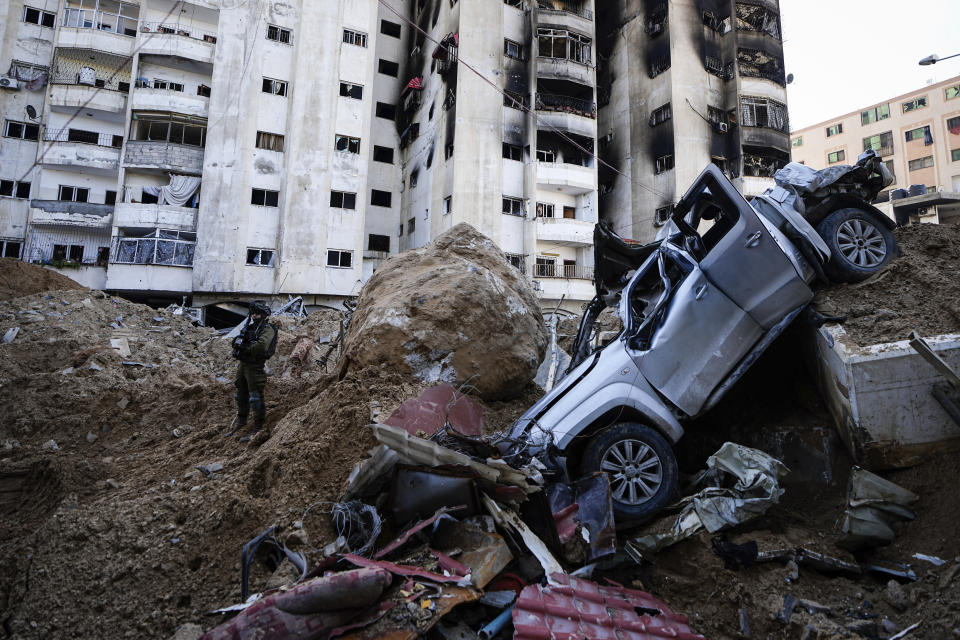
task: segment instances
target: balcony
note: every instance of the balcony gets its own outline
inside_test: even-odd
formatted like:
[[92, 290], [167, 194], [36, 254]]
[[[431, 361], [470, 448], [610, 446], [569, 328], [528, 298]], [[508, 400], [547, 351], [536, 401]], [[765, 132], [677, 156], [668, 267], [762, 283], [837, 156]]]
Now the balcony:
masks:
[[597, 175], [596, 168], [560, 162], [551, 162], [537, 161], [537, 185], [571, 195], [578, 195], [597, 190]]
[[536, 93], [537, 125], [553, 130], [559, 129], [587, 137], [592, 139], [596, 138], [596, 104], [591, 101], [568, 96], [546, 93]]
[[119, 290], [148, 290], [162, 292], [186, 293], [192, 291], [192, 269], [197, 235], [190, 233], [158, 229], [138, 237], [123, 235], [114, 237], [110, 255], [111, 262], [107, 276], [107, 288]]
[[561, 0], [540, 0], [537, 15], [539, 24], [569, 29], [584, 33], [593, 33], [593, 13], [588, 9], [581, 7], [580, 3], [568, 2]]
[[[595, 222], [566, 218], [538, 217], [536, 221], [537, 240], [565, 246], [579, 247], [592, 245]], [[588, 277], [592, 278], [592, 271]]]
[[596, 294], [593, 282], [593, 268], [579, 265], [549, 265], [539, 264], [534, 267], [534, 283], [539, 299], [556, 300], [563, 298], [570, 301], [579, 300], [586, 301], [592, 299]]
[[[66, 8], [62, 17], [57, 43], [57, 47], [79, 48], [132, 57], [135, 49], [137, 30], [137, 18], [130, 16], [113, 14], [91, 9]], [[132, 5], [122, 4], [129, 11]]]
[[200, 147], [169, 142], [159, 141], [131, 140], [127, 143], [123, 166], [131, 168], [153, 169], [163, 171], [170, 171], [193, 175], [201, 175], [203, 167], [204, 149]]
[[537, 56], [537, 74], [538, 78], [546, 79], [567, 80], [583, 85], [594, 86], [594, 70], [591, 65], [566, 58], [557, 58]]
[[71, 112], [81, 107], [110, 114], [125, 114], [127, 102], [127, 95], [123, 92], [101, 88], [92, 85], [80, 84], [50, 84], [50, 102], [51, 110], [57, 112]]
[[141, 22], [140, 29], [141, 54], [173, 56], [213, 65], [215, 51], [216, 34], [210, 31], [196, 28], [190, 25], [182, 25], [169, 23], [147, 22]]
[[32, 200], [30, 211], [30, 224], [34, 226], [52, 226], [110, 230], [112, 217], [114, 207], [110, 205], [56, 200]]
[[209, 105], [209, 98], [168, 89], [160, 89], [144, 86], [137, 86], [132, 95], [132, 106], [134, 110], [168, 112], [174, 112], [198, 117], [207, 118]]
[[122, 141], [122, 136], [112, 134], [75, 130], [66, 131], [46, 131], [43, 137], [44, 143], [41, 152], [42, 156], [39, 161], [41, 165], [57, 168], [82, 168], [87, 172], [103, 175], [113, 175], [119, 170], [120, 148]]
[[179, 231], [196, 232], [196, 226], [198, 209], [164, 204], [165, 205], [124, 202], [115, 204], [114, 213], [115, 226], [122, 227], [175, 229]]

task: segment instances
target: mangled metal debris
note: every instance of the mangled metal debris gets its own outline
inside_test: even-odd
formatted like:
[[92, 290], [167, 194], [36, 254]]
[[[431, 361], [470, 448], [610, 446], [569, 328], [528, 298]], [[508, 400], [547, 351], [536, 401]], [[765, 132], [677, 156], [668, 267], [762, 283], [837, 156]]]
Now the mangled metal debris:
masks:
[[894, 532], [891, 525], [896, 522], [915, 519], [915, 513], [906, 506], [920, 499], [917, 495], [875, 474], [855, 466], [849, 480], [847, 492], [848, 502], [841, 525], [841, 536], [837, 543], [841, 547], [854, 551], [865, 548], [888, 545], [894, 540]]

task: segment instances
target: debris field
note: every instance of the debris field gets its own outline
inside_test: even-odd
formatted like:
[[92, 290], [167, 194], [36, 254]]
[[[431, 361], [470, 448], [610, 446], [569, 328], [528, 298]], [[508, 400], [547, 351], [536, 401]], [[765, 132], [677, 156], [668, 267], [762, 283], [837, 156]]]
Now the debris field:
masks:
[[[548, 342], [541, 313], [507, 263], [500, 271], [480, 238], [460, 229], [450, 241], [464, 268], [443, 270], [430, 248], [397, 267], [413, 275], [403, 282], [386, 262], [375, 280], [404, 294], [376, 311], [361, 298], [344, 337], [339, 334], [349, 314], [332, 310], [272, 317], [281, 335], [266, 389], [268, 430], [247, 442], [224, 437], [234, 413], [231, 344], [211, 328], [196, 326], [180, 308], [157, 309], [75, 286], [36, 266], [0, 260], [0, 334], [13, 336], [0, 345], [0, 388], [5, 396], [0, 438], [0, 630], [9, 638], [87, 638], [476, 637], [482, 629], [486, 637], [933, 638], [960, 637], [960, 498], [954, 450], [938, 452], [914, 467], [877, 473], [917, 498], [907, 505], [878, 499], [870, 505], [905, 516], [891, 521], [892, 543], [851, 549], [838, 547], [854, 469], [804, 363], [802, 326], [789, 330], [716, 408], [692, 425], [677, 447], [684, 497], [705, 490], [700, 472], [730, 441], [787, 470], [773, 487], [780, 495], [752, 518], [722, 531], [702, 530], [655, 552], [637, 551], [635, 542], [675, 517], [680, 507], [636, 528], [599, 531], [575, 485], [565, 508], [554, 510], [536, 470], [508, 468], [489, 444], [544, 393], [531, 380]], [[824, 288], [815, 303], [824, 315], [847, 315], [846, 330], [863, 343], [905, 339], [911, 328], [926, 336], [958, 331], [960, 229], [926, 225], [897, 231], [902, 256], [882, 273], [858, 285]], [[499, 290], [516, 290], [516, 303], [491, 309], [486, 297]], [[571, 343], [577, 321], [564, 318], [557, 335], [561, 348]], [[490, 327], [518, 332], [513, 340], [490, 340]], [[620, 330], [615, 316], [599, 323], [608, 334]], [[443, 285], [453, 276], [464, 278], [459, 287]], [[462, 328], [451, 323], [470, 314]]]

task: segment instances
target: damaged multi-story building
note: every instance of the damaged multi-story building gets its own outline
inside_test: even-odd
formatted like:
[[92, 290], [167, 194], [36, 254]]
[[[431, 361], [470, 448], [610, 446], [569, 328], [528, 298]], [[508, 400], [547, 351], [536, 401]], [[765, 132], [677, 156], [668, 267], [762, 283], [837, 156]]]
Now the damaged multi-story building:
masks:
[[672, 3], [637, 0], [348, 0], [230, 3], [217, 0], [15, 0], [5, 4], [0, 105], [4, 120], [0, 172], [0, 253], [56, 267], [82, 283], [144, 301], [189, 300], [225, 322], [250, 299], [301, 295], [308, 306], [335, 305], [355, 294], [381, 261], [393, 253], [425, 244], [456, 223], [468, 222], [497, 242], [512, 263], [532, 280], [545, 308], [576, 308], [592, 296], [592, 227], [604, 216], [624, 235], [649, 240], [683, 191], [707, 162], [716, 162], [748, 193], [762, 190], [769, 175], [789, 157], [778, 11], [776, 1]]
[[703, 0], [670, 3], [665, 0], [627, 0], [609, 3], [599, 12], [598, 41], [599, 146], [601, 161], [599, 176], [601, 214], [621, 235], [648, 241], [669, 218], [673, 204], [709, 162], [718, 165], [744, 195], [758, 194], [773, 184], [772, 174], [789, 161], [790, 151], [779, 3], [775, 0]]

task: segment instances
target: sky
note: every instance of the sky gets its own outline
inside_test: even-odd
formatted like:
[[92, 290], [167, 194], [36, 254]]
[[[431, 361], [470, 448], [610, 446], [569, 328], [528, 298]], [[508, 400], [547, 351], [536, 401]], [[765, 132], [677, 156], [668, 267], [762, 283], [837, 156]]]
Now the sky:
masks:
[[960, 75], [960, 56], [929, 66], [918, 66], [918, 60], [935, 53], [941, 58], [960, 52], [960, 0], [780, 0], [785, 66], [786, 73], [795, 75], [787, 90], [791, 130], [798, 130], [923, 87], [931, 80], [941, 82]]

